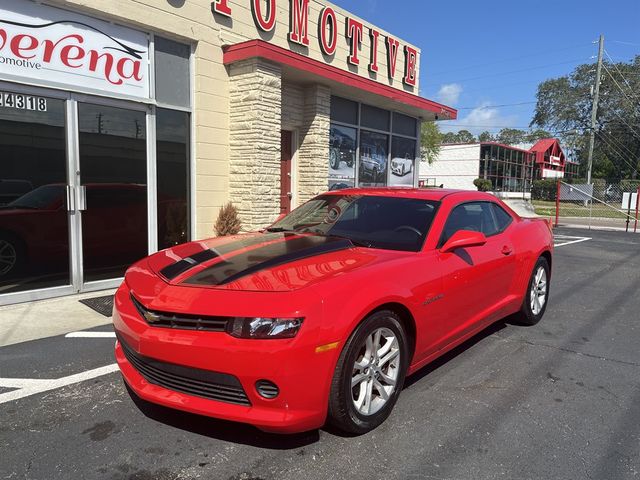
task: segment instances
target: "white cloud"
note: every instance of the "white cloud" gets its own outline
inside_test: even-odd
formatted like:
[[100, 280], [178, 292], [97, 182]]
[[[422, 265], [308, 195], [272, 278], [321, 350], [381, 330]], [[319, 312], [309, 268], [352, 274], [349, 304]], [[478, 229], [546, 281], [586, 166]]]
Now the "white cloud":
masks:
[[452, 131], [456, 132], [463, 129], [467, 130], [476, 135], [486, 130], [495, 134], [501, 129], [507, 127], [512, 127], [517, 124], [518, 118], [516, 115], [503, 115], [499, 109], [489, 107], [493, 102], [484, 102], [472, 110], [466, 115], [462, 112], [458, 112], [458, 119], [450, 122], [446, 121], [439, 123], [441, 130], [445, 132]]
[[458, 101], [461, 93], [463, 89], [461, 85], [456, 83], [442, 85], [438, 92], [437, 97], [440, 102], [446, 105], [455, 105]]

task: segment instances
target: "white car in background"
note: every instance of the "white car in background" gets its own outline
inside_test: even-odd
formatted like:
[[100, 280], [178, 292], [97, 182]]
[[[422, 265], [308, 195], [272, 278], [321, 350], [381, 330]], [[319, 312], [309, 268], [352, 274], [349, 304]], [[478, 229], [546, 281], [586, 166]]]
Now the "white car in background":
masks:
[[396, 158], [392, 159], [391, 164], [391, 169], [393, 174], [397, 176], [403, 176], [406, 174], [411, 172], [413, 167], [413, 161], [408, 155], [404, 158]]

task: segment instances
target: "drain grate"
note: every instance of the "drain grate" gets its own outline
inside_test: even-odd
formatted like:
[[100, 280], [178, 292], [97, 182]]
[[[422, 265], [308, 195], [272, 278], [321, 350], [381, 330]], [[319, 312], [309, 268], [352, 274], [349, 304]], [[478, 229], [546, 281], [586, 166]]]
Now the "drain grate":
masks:
[[90, 298], [79, 300], [79, 302], [89, 307], [95, 311], [107, 317], [111, 317], [112, 315], [113, 304], [114, 296], [112, 295]]

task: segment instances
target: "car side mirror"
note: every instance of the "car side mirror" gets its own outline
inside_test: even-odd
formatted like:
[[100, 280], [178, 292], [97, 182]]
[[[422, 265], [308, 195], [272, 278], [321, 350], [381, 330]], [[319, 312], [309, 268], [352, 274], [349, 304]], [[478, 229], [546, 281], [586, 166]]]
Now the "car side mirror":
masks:
[[443, 253], [448, 253], [460, 248], [465, 248], [486, 245], [487, 240], [484, 234], [480, 232], [467, 230], [459, 230], [452, 235], [445, 243], [440, 250]]

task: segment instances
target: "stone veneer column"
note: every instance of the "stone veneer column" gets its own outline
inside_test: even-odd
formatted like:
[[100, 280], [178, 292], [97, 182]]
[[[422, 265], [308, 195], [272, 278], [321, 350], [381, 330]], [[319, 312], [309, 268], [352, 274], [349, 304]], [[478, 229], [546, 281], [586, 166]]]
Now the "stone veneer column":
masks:
[[300, 131], [300, 138], [298, 154], [298, 204], [303, 203], [319, 193], [325, 192], [328, 188], [330, 129], [330, 111], [331, 93], [330, 88], [322, 85], [314, 85], [304, 89], [304, 102], [303, 125]]
[[279, 66], [261, 59], [252, 59], [231, 65], [230, 70], [230, 200], [238, 208], [244, 231], [259, 229], [274, 221], [280, 210], [280, 162], [281, 100], [282, 72]]

